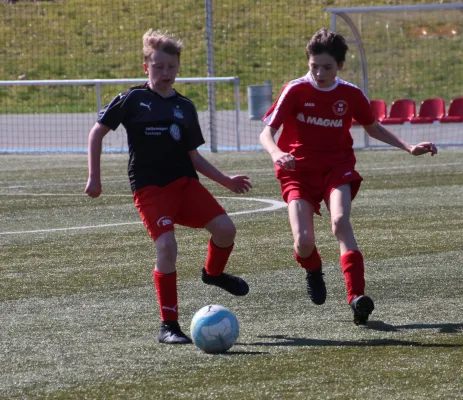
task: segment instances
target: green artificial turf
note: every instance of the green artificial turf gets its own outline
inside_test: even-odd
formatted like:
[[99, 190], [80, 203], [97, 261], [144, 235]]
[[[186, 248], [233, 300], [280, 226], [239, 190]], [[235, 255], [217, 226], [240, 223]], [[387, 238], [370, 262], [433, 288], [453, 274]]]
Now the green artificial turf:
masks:
[[[325, 207], [315, 220], [317, 245], [323, 259], [329, 298], [323, 306], [312, 305], [305, 292], [304, 274], [292, 258], [292, 239], [285, 207], [270, 212], [234, 213], [262, 209], [269, 205], [258, 201], [247, 201], [209, 181], [202, 179], [231, 215], [239, 232], [227, 271], [243, 276], [250, 284], [250, 294], [240, 299], [202, 283], [199, 274], [206, 258], [207, 232], [180, 227], [176, 231], [179, 249], [178, 272], [180, 322], [186, 333], [193, 313], [206, 304], [222, 304], [234, 312], [240, 323], [240, 338], [227, 354], [206, 355], [192, 345], [179, 347], [157, 344], [156, 337], [160, 322], [151, 276], [155, 260], [154, 248], [132, 202], [126, 176], [127, 155], [102, 154], [103, 195], [93, 200], [83, 194], [87, 176], [86, 155], [5, 155], [0, 158], [0, 398], [104, 399], [463, 399], [462, 373], [463, 365], [463, 300], [461, 267], [463, 263], [463, 176], [460, 150], [444, 150], [435, 157], [414, 157], [399, 151], [357, 151], [358, 169], [365, 179], [352, 208], [352, 224], [366, 263], [367, 294], [374, 298], [376, 307], [366, 328], [354, 326], [345, 298], [345, 287], [338, 261], [339, 252]], [[258, 152], [237, 154], [205, 154], [216, 166], [229, 173], [248, 173], [255, 187], [246, 197], [282, 201], [268, 155]]]

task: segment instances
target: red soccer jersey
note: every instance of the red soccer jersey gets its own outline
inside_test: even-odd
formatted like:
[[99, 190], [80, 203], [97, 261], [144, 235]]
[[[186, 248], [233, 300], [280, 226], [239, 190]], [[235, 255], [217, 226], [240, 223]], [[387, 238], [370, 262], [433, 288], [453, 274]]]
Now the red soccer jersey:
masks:
[[371, 125], [375, 120], [368, 100], [360, 89], [354, 85], [340, 79], [336, 78], [334, 85], [329, 88], [318, 88], [309, 73], [305, 76], [287, 83], [283, 88], [279, 97], [262, 119], [268, 125], [277, 130], [283, 125], [282, 131], [278, 140], [278, 146], [282, 151], [292, 154], [296, 159], [296, 170], [327, 168], [344, 161], [355, 160], [353, 150], [353, 141], [350, 131], [353, 117], [362, 125]]

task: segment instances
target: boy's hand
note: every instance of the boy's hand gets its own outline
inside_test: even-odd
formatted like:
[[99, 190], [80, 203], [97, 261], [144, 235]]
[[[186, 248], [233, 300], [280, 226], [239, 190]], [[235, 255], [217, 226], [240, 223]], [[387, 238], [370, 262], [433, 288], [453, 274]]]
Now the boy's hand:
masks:
[[99, 196], [101, 194], [102, 190], [102, 186], [100, 181], [93, 180], [89, 178], [85, 189], [85, 193], [87, 193], [90, 197], [95, 198]]
[[295, 169], [295, 158], [291, 154], [282, 152], [280, 152], [282, 151], [271, 154], [273, 163], [285, 170], [291, 170]]
[[231, 176], [226, 186], [228, 189], [235, 193], [242, 194], [244, 194], [248, 192], [252, 187], [252, 185], [250, 181], [248, 176], [242, 175], [238, 175], [236, 176]]
[[422, 142], [418, 144], [413, 146], [412, 146], [410, 150], [410, 154], [417, 156], [422, 155], [427, 153], [431, 153], [431, 156], [434, 156], [434, 154], [437, 154], [437, 148], [434, 143], [430, 142]]

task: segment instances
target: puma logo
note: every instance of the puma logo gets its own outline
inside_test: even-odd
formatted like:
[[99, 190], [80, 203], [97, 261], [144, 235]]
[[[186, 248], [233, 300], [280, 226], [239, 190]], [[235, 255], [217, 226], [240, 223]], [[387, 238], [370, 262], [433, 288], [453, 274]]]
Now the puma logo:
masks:
[[162, 309], [164, 309], [174, 312], [178, 311], [177, 310], [177, 305], [176, 305], [172, 307], [164, 306], [162, 306]]
[[150, 112], [151, 110], [151, 103], [147, 104], [142, 102], [140, 102], [140, 106], [143, 107], [145, 107], [149, 109]]

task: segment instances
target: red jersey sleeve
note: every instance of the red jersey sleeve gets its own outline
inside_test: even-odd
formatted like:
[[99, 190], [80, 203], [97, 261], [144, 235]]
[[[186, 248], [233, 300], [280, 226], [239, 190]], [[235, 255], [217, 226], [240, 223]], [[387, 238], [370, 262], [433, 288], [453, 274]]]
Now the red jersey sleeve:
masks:
[[291, 90], [290, 92], [291, 86], [288, 82], [283, 88], [278, 98], [267, 112], [262, 119], [266, 124], [277, 130], [279, 129], [287, 117], [293, 113], [294, 105], [293, 96]]
[[359, 88], [358, 92], [357, 101], [355, 102], [355, 106], [353, 114], [353, 118], [360, 124], [364, 126], [373, 124], [375, 122], [375, 118], [372, 111], [370, 104], [368, 100], [361, 90]]

